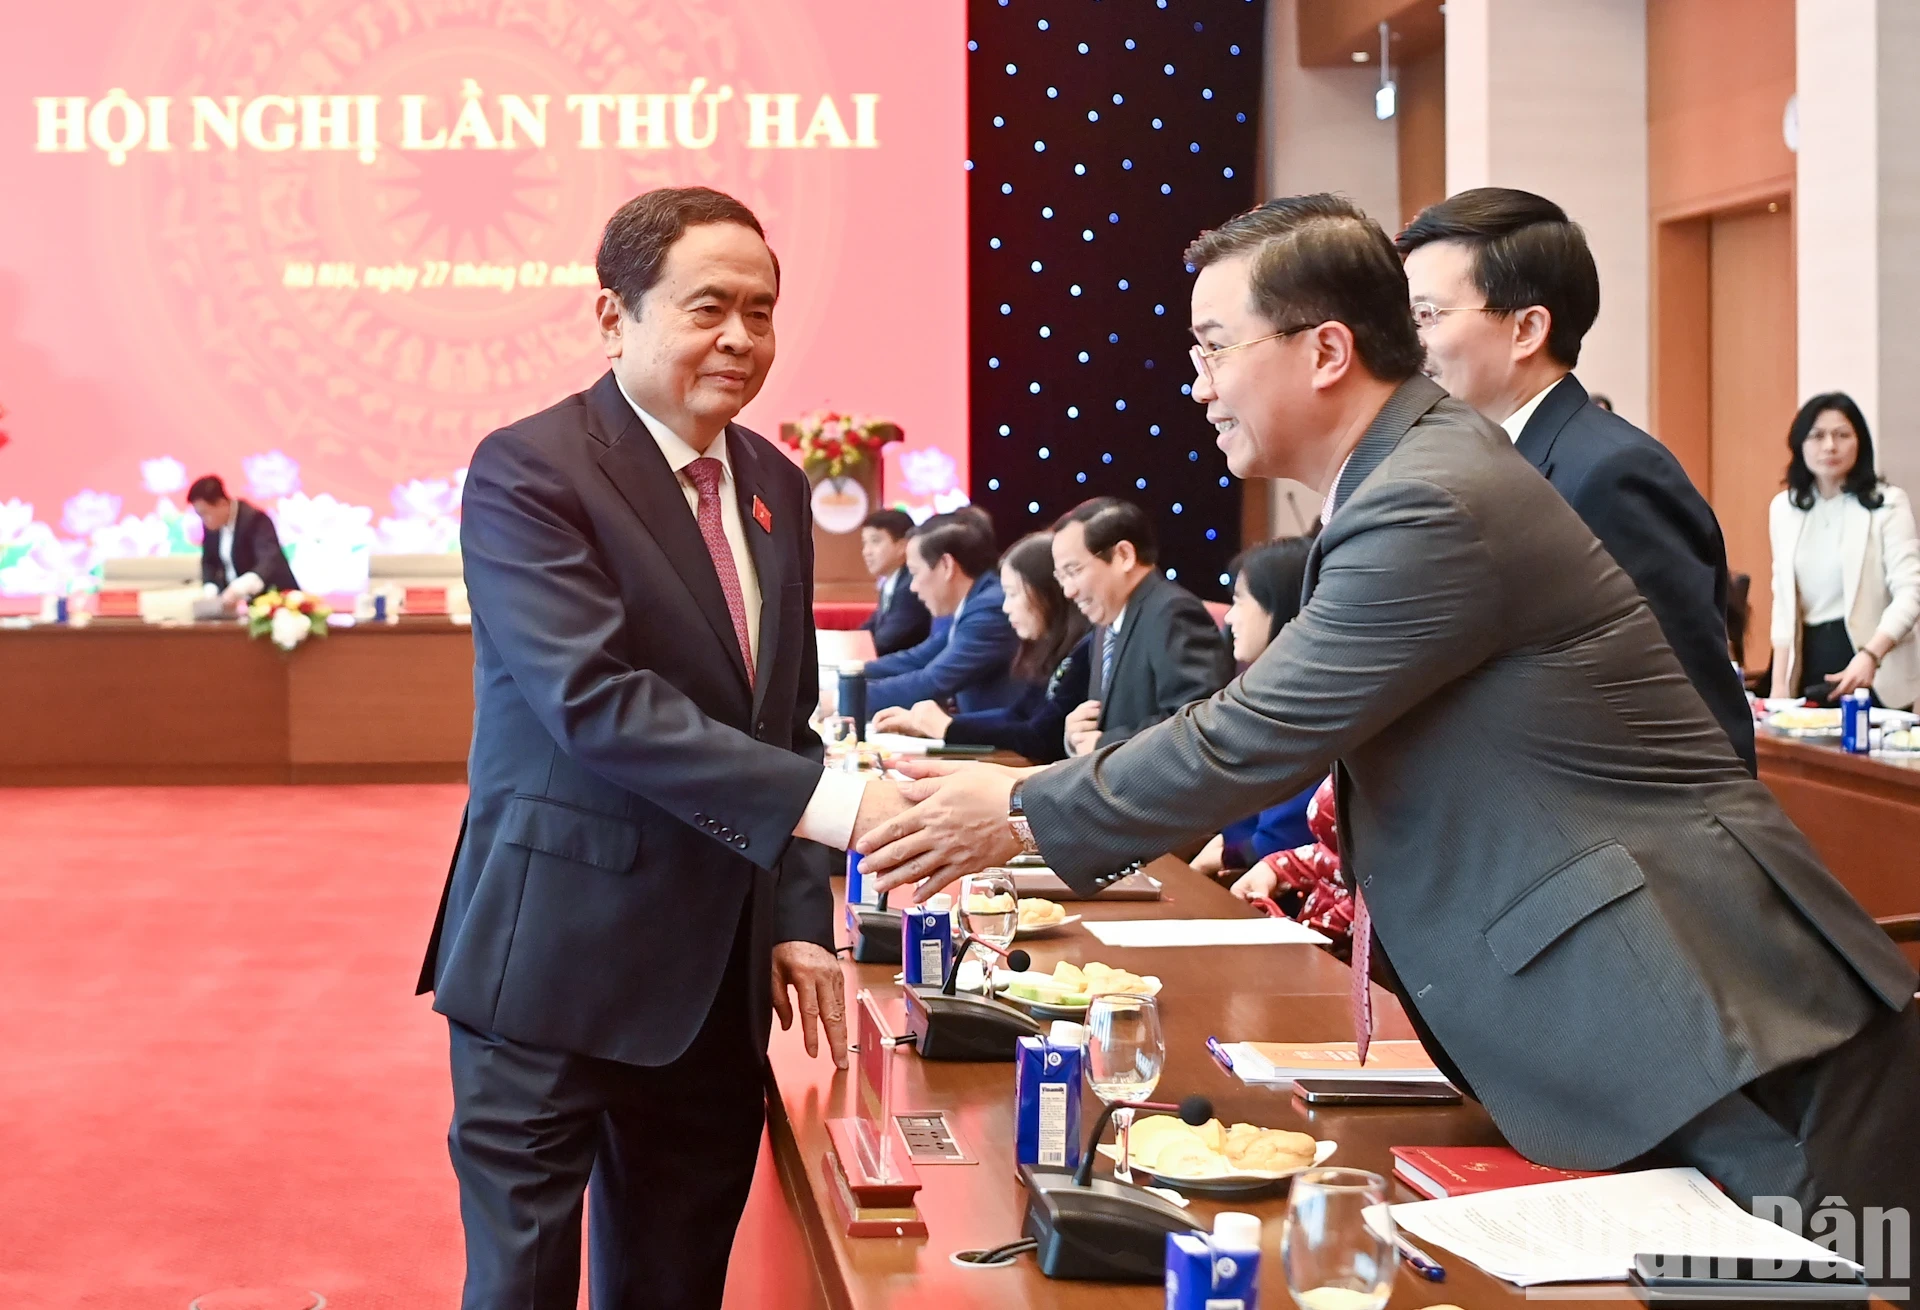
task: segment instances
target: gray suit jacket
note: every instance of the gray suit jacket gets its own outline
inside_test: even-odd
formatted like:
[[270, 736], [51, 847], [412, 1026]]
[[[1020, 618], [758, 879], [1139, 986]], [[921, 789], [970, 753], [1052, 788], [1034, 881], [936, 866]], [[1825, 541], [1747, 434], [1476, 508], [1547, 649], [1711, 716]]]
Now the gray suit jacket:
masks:
[[[1124, 621], [1117, 635], [1109, 685], [1088, 693], [1101, 702], [1099, 744], [1103, 746], [1126, 740], [1190, 703], [1212, 695], [1232, 678], [1235, 666], [1229, 644], [1202, 601], [1157, 570], [1144, 576], [1128, 601]], [[1108, 630], [1104, 625], [1094, 631], [1091, 649], [1097, 681], [1100, 657]]]
[[1565, 1167], [1609, 1168], [1649, 1150], [1710, 1105], [1763, 1073], [1832, 1049], [1861, 1028], [1880, 1005], [1906, 1007], [1916, 974], [1749, 774], [1684, 673], [1638, 591], [1569, 506], [1493, 426], [1421, 377], [1397, 390], [1363, 437], [1339, 481], [1335, 512], [1309, 559], [1304, 609], [1241, 679], [1125, 744], [1047, 769], [1022, 793], [1035, 835], [1053, 868], [1083, 889], [1125, 862], [1154, 855], [1296, 793], [1338, 760], [1344, 866], [1367, 900], [1404, 1001], [1515, 1146], [1534, 1160]]

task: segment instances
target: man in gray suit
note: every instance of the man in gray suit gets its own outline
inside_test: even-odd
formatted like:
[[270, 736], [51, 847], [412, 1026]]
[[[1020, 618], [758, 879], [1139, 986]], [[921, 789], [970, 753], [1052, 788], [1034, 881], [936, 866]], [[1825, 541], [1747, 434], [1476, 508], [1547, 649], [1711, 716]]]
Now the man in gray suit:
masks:
[[1642, 596], [1573, 511], [1495, 426], [1424, 378], [1402, 270], [1389, 239], [1344, 199], [1320, 196], [1270, 201], [1193, 244], [1196, 388], [1235, 475], [1293, 477], [1330, 494], [1299, 614], [1241, 679], [1124, 744], [1036, 772], [976, 768], [912, 784], [917, 807], [859, 842], [884, 887], [919, 880], [922, 891], [1032, 847], [1078, 889], [1295, 792], [1336, 762], [1345, 873], [1372, 917], [1372, 935], [1358, 931], [1441, 1064], [1482, 1102], [1511, 1143], [1534, 1161], [1603, 1169], [1646, 1158], [1696, 1165], [1747, 1205], [1758, 1195], [1920, 1209], [1920, 1141], [1909, 1116], [1920, 1095], [1920, 1021], [1913, 1006], [1914, 970], [1833, 878], [1741, 761], [1672, 653]]

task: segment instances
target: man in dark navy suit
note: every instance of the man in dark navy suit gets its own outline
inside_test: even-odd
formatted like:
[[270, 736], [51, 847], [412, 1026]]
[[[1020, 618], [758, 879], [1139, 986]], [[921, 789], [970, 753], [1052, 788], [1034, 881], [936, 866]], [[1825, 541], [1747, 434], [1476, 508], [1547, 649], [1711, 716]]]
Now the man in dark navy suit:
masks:
[[204, 531], [202, 568], [203, 584], [226, 600], [248, 600], [266, 590], [296, 591], [298, 585], [270, 515], [245, 500], [230, 498], [220, 477], [209, 475], [197, 479], [188, 490], [188, 503], [202, 521]]
[[420, 982], [449, 1021], [454, 1108], [449, 1140], [466, 1236], [465, 1310], [574, 1310], [578, 1297], [583, 1193], [591, 1190], [591, 1302], [604, 1310], [719, 1307], [733, 1234], [752, 1182], [764, 1116], [764, 1059], [772, 1006], [789, 1025], [796, 1001], [810, 1054], [823, 1024], [834, 1060], [846, 1064], [842, 975], [831, 949], [831, 851], [898, 803], [893, 786], [822, 769], [822, 745], [805, 721], [817, 695], [810, 512], [805, 477], [777, 448], [731, 421], [758, 391], [773, 360], [778, 266], [751, 211], [720, 192], [692, 188], [646, 192], [612, 216], [599, 249], [598, 330], [612, 370], [586, 391], [488, 436], [474, 453], [464, 493], [462, 545], [473, 618], [476, 708], [467, 815]]
[[935, 618], [931, 635], [914, 647], [866, 663], [869, 711], [927, 700], [956, 705], [960, 713], [1009, 707], [1033, 689], [1012, 676], [1011, 665], [1020, 644], [1003, 610], [1004, 594], [996, 564], [996, 550], [991, 528], [981, 517], [957, 512], [933, 516], [914, 528], [908, 539], [908, 563], [912, 587]]
[[912, 518], [901, 510], [885, 509], [870, 514], [861, 526], [861, 551], [864, 564], [877, 582], [877, 606], [861, 627], [872, 634], [877, 657], [913, 647], [928, 638], [933, 620], [925, 605], [913, 591], [907, 561], [907, 539], [914, 526]]
[[1751, 772], [1757, 771], [1753, 720], [1740, 675], [1731, 664], [1726, 623], [1729, 577], [1724, 540], [1714, 513], [1665, 445], [1593, 401], [1573, 373], [1583, 338], [1600, 311], [1598, 272], [1583, 232], [1555, 203], [1525, 191], [1492, 187], [1467, 190], [1424, 210], [1395, 239], [1406, 266], [1413, 309], [1427, 353], [1426, 372], [1451, 393], [1506, 430], [1519, 452], [1546, 476], [1641, 592], [1683, 669]]

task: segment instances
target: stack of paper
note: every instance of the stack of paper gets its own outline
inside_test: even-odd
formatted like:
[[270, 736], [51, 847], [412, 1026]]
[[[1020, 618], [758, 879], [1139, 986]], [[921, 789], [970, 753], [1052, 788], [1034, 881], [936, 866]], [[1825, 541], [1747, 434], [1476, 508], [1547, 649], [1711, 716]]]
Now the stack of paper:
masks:
[[1091, 922], [1085, 926], [1105, 945], [1116, 947], [1194, 947], [1235, 945], [1284, 944], [1325, 945], [1330, 939], [1296, 922], [1282, 918], [1249, 918], [1245, 919], [1197, 919], [1115, 920]]
[[1224, 1048], [1238, 1077], [1249, 1084], [1289, 1084], [1300, 1079], [1329, 1079], [1383, 1081], [1446, 1081], [1418, 1040], [1376, 1040], [1371, 1043], [1365, 1065], [1359, 1063], [1357, 1045], [1352, 1042], [1293, 1044], [1246, 1042], [1225, 1044]]
[[1832, 1252], [1743, 1210], [1694, 1169], [1681, 1168], [1606, 1175], [1369, 1209], [1367, 1219], [1378, 1231], [1381, 1211], [1389, 1211], [1399, 1228], [1416, 1239], [1447, 1248], [1496, 1277], [1518, 1285], [1623, 1280], [1638, 1254], [1708, 1255], [1780, 1262], [1834, 1261]]

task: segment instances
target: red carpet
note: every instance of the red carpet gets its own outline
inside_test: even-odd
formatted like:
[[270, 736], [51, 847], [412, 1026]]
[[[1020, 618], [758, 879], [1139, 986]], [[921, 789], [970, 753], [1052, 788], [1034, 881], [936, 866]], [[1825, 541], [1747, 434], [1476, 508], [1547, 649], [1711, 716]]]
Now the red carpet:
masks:
[[[460, 787], [0, 790], [0, 1304], [11, 1310], [184, 1310], [196, 1296], [229, 1289], [317, 1290], [333, 1310], [435, 1310], [457, 1306], [462, 1263], [455, 1188], [443, 1145], [448, 1111], [444, 1024], [412, 990], [465, 795]], [[766, 1213], [773, 1188], [764, 1171], [736, 1259], [728, 1306], [803, 1302], [785, 1273], [800, 1252]]]

